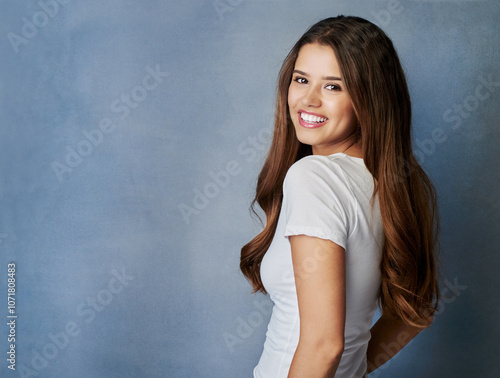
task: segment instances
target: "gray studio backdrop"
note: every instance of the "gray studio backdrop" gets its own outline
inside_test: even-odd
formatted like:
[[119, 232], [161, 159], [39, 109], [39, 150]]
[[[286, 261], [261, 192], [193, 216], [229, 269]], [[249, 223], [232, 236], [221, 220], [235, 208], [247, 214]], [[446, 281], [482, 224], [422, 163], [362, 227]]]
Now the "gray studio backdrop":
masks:
[[[309, 25], [325, 17], [341, 14], [358, 15], [379, 24], [391, 36], [405, 65], [413, 101], [415, 152], [438, 188], [442, 220], [442, 304], [435, 323], [373, 377], [499, 377], [498, 349], [499, 323], [498, 279], [499, 263], [499, 142], [498, 119], [500, 104], [498, 1], [325, 1], [246, 0], [168, 1], [66, 0], [0, 1], [0, 6], [0, 309], [0, 368], [2, 377], [249, 377], [261, 353], [271, 306], [267, 296], [253, 294], [239, 270], [239, 249], [261, 229], [248, 212], [258, 172], [270, 142], [277, 72], [286, 53]], [[11, 274], [9, 303], [8, 263], [15, 264], [15, 274]]]

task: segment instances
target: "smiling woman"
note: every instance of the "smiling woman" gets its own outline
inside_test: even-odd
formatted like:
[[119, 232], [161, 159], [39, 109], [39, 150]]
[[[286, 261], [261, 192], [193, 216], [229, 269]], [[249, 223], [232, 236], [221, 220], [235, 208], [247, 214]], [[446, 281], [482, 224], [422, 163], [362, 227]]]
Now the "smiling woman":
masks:
[[[295, 128], [297, 138], [301, 143], [312, 146], [312, 154], [317, 155], [330, 155], [337, 152], [345, 152], [349, 149], [354, 152], [354, 143], [357, 142], [359, 125], [358, 125], [351, 99], [342, 82], [339, 65], [333, 51], [329, 46], [325, 46], [318, 43], [312, 43], [303, 46], [298, 55], [288, 93], [288, 103], [291, 118]], [[361, 152], [358, 146], [355, 156], [360, 156]]]
[[[432, 321], [439, 297], [435, 263], [435, 249], [438, 227], [435, 192], [432, 184], [414, 157], [411, 146], [411, 105], [405, 77], [392, 42], [377, 26], [361, 18], [339, 16], [321, 21], [311, 27], [292, 48], [280, 70], [274, 132], [270, 151], [258, 178], [256, 193], [251, 208], [257, 203], [266, 214], [267, 222], [262, 232], [242, 248], [240, 268], [255, 290], [268, 293], [274, 304], [262, 355], [253, 373], [255, 378], [306, 377], [363, 377], [387, 361]], [[381, 305], [382, 317], [371, 327], [377, 303]]]

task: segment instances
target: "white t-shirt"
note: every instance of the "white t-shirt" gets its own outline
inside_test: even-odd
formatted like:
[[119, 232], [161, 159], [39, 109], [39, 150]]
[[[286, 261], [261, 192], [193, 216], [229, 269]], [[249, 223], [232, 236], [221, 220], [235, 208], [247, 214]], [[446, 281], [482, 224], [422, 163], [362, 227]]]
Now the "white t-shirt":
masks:
[[[307, 156], [294, 163], [287, 172], [283, 185], [283, 201], [275, 236], [261, 263], [261, 279], [274, 304], [261, 357], [254, 371], [254, 378], [286, 378], [298, 343], [300, 322], [290, 246], [287, 236], [302, 234], [330, 240], [343, 247], [346, 252], [346, 305], [345, 348], [335, 378], [365, 377], [367, 368], [366, 353], [373, 316], [376, 309], [381, 279], [379, 266], [384, 235], [377, 196], [374, 205], [372, 216], [370, 202], [373, 191], [373, 178], [361, 158], [351, 157], [341, 152], [329, 156], [313, 155]], [[312, 256], [311, 260], [303, 269], [313, 275], [320, 256]]]

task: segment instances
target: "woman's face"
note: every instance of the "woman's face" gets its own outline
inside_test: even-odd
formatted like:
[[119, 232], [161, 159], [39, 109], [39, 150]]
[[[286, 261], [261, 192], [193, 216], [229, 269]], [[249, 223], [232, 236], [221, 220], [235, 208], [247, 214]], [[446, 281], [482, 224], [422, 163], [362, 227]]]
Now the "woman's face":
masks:
[[313, 155], [329, 155], [346, 150], [353, 143], [357, 122], [351, 99], [345, 88], [339, 66], [335, 55], [331, 47], [314, 43], [303, 45], [300, 50], [295, 65], [291, 82], [289, 87], [288, 100], [290, 115], [299, 141], [312, 147]]

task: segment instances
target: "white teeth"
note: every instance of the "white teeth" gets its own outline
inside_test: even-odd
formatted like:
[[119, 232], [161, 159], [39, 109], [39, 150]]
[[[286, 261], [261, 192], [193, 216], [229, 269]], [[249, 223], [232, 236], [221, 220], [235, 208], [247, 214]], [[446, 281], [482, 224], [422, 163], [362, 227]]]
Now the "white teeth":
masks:
[[303, 120], [309, 123], [321, 123], [326, 121], [328, 119], [325, 117], [320, 117], [301, 112], [300, 115], [302, 119]]

